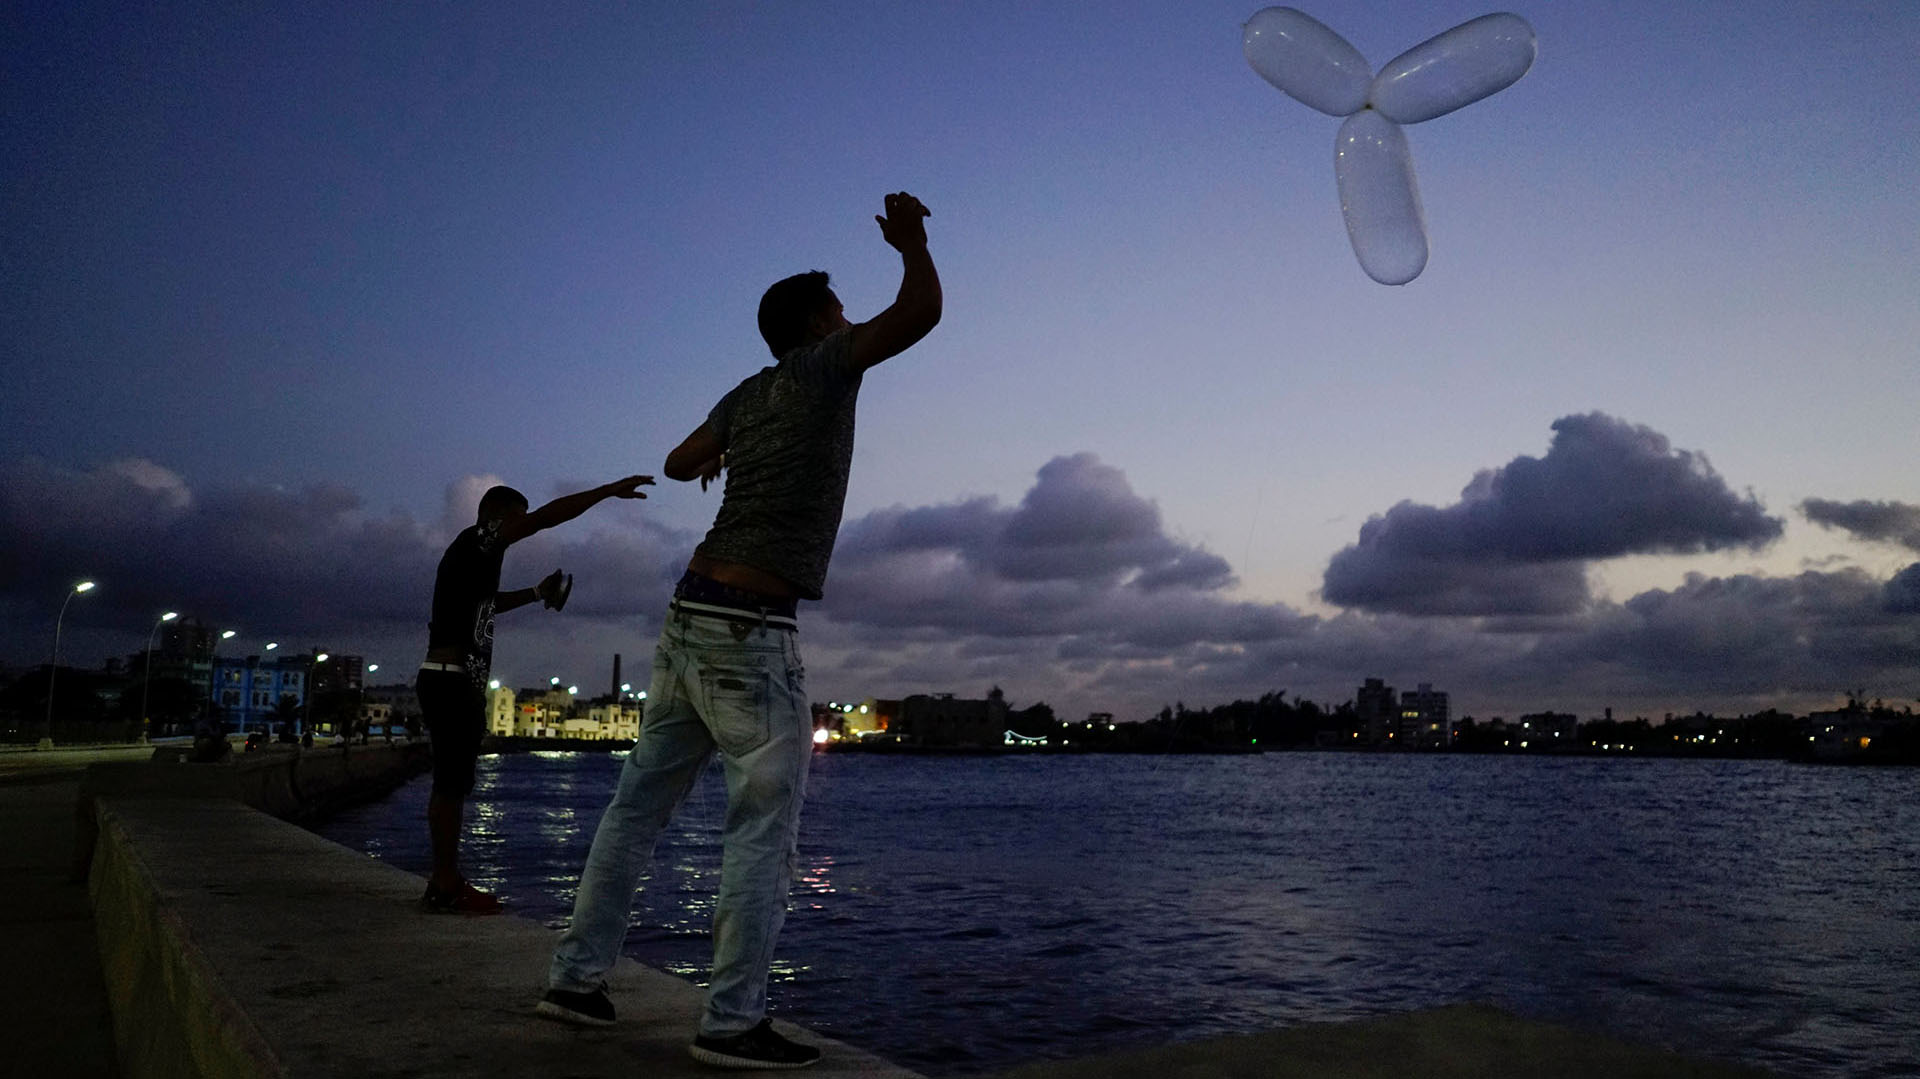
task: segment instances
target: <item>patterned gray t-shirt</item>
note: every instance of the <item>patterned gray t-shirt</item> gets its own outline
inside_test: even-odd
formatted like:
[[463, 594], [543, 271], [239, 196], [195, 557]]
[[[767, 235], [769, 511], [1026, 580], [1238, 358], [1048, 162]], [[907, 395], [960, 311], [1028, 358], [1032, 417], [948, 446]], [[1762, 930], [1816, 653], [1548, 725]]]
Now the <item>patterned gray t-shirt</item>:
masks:
[[775, 364], [747, 378], [721, 400], [708, 417], [707, 426], [726, 449], [726, 478], [720, 510], [697, 552], [708, 557], [755, 567], [788, 581], [803, 599], [820, 600], [843, 508], [854, 440], [856, 400], [862, 376], [852, 365], [850, 329], [843, 329], [815, 344], [790, 351]]

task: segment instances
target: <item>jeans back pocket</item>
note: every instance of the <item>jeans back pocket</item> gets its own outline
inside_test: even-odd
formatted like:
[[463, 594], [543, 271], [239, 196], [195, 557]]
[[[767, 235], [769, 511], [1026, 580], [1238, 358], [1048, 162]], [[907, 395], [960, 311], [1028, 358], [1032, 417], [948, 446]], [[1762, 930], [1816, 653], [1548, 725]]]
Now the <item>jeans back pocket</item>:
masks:
[[703, 718], [720, 750], [730, 756], [740, 756], [764, 745], [770, 737], [767, 673], [761, 667], [746, 665], [714, 665], [703, 668], [700, 677], [707, 706]]

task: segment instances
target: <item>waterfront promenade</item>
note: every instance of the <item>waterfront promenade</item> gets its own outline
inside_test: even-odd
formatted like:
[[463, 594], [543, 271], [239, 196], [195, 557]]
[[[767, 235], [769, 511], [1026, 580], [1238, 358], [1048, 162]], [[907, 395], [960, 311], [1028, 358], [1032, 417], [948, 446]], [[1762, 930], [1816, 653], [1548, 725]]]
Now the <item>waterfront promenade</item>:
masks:
[[[684, 1054], [702, 993], [688, 982], [625, 961], [614, 975], [621, 1023], [607, 1030], [579, 1031], [532, 1016], [553, 931], [522, 918], [465, 919], [422, 915], [414, 906], [421, 879], [231, 800], [202, 798], [104, 798], [99, 805], [99, 841], [86, 888], [70, 881], [77, 772], [0, 768], [0, 809], [10, 824], [1, 853], [12, 886], [0, 892], [0, 920], [7, 922], [5, 1014], [18, 1021], [23, 1074], [305, 1076], [709, 1075]], [[1696, 1063], [1476, 1007], [1457, 1007], [1338, 1026], [1312, 1026], [1071, 1062], [1039, 1063], [1010, 1073], [1023, 1079], [1249, 1077], [1660, 1076], [1733, 1077], [1759, 1072]], [[828, 1047], [821, 1076], [912, 1076], [855, 1048], [789, 1027], [789, 1033]]]

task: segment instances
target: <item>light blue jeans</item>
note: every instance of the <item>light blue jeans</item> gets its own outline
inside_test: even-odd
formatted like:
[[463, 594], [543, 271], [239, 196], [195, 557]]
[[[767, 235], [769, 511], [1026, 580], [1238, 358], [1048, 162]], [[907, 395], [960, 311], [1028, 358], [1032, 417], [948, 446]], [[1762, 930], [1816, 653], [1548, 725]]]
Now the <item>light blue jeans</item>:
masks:
[[672, 611], [658, 641], [639, 737], [626, 760], [613, 798], [600, 821], [583, 870], [570, 926], [557, 945], [548, 976], [550, 988], [580, 992], [599, 990], [620, 955], [639, 880], [650, 864], [656, 840], [717, 748], [722, 757], [727, 791], [721, 878], [713, 926], [713, 975], [699, 1033], [720, 1038], [750, 1030], [763, 1018], [772, 949], [787, 912], [789, 890], [797, 864], [797, 831], [812, 748], [812, 723], [794, 631]]

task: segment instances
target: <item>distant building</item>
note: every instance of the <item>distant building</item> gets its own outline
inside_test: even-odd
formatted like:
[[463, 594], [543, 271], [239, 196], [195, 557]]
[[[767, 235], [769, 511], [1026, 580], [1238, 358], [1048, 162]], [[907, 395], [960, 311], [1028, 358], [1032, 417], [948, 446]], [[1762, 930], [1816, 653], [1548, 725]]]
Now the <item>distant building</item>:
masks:
[[213, 658], [210, 665], [211, 702], [222, 722], [237, 733], [258, 730], [271, 732], [275, 724], [291, 721], [297, 725], [309, 691], [308, 671], [311, 656], [288, 656], [271, 659], [253, 655], [243, 658]]
[[156, 647], [150, 659], [151, 667], [149, 673], [153, 681], [179, 680], [188, 683], [197, 699], [209, 702], [212, 698], [212, 670], [217, 632], [189, 617], [162, 624]]
[[1505, 736], [1506, 745], [1502, 748], [1535, 752], [1572, 751], [1579, 748], [1577, 719], [1576, 715], [1549, 712], [1527, 714], [1520, 717], [1517, 723], [1509, 724]]
[[1883, 736], [1886, 724], [1870, 717], [1862, 708], [1812, 712], [1808, 715], [1810, 752], [1814, 759], [1822, 761], [1845, 761], [1863, 757], [1868, 753], [1874, 740]]
[[1403, 693], [1401, 699], [1400, 721], [1397, 740], [1403, 747], [1424, 749], [1447, 748], [1453, 744], [1454, 732], [1447, 692], [1435, 691], [1429, 683], [1421, 683], [1416, 690]]
[[362, 691], [362, 703], [380, 703], [389, 707], [389, 723], [404, 724], [421, 716], [417, 690], [412, 682], [366, 687]]
[[[615, 697], [597, 699], [589, 706], [585, 719], [585, 729], [591, 732], [580, 736], [604, 739], [631, 741], [637, 740], [642, 707], [636, 702]], [[574, 720], [566, 724], [570, 732], [574, 725]]]
[[811, 706], [815, 731], [827, 731], [826, 738], [835, 741], [869, 740], [876, 738], [893, 739], [897, 737], [902, 704], [900, 700], [868, 698], [857, 703], [836, 701]]
[[[365, 665], [363, 657], [358, 655], [328, 654], [328, 659], [322, 662], [312, 663], [312, 692], [317, 696], [338, 692], [363, 690]], [[322, 650], [317, 654], [327, 654]]]
[[515, 695], [512, 736], [526, 738], [549, 738], [566, 736], [566, 724], [573, 714], [575, 699], [566, 687], [551, 683], [549, 686], [520, 689]]
[[1400, 721], [1400, 704], [1394, 687], [1384, 684], [1381, 679], [1369, 678], [1356, 690], [1355, 717], [1362, 738], [1368, 745], [1383, 746], [1394, 744]]
[[497, 684], [488, 691], [488, 713], [487, 730], [489, 734], [502, 737], [514, 736], [517, 711], [515, 692], [511, 689]]
[[1008, 710], [1003, 699], [965, 700], [943, 694], [909, 696], [902, 701], [896, 729], [901, 739], [907, 743], [929, 748], [986, 748], [1002, 745], [1006, 739]]

